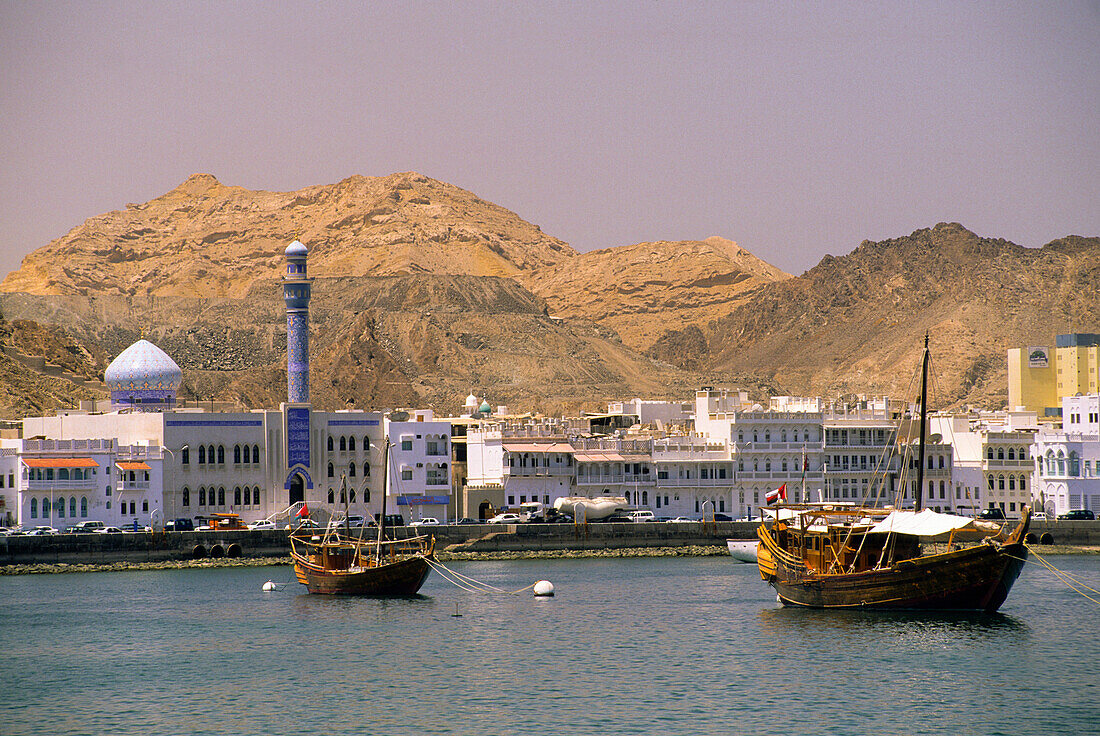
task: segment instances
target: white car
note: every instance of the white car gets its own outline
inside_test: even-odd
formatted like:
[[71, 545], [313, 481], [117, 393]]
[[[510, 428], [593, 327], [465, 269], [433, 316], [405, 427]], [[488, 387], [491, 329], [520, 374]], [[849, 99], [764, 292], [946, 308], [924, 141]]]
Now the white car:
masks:
[[421, 519], [413, 521], [409, 524], [410, 527], [431, 526], [439, 526], [440, 524], [438, 519], [431, 517], [426, 517]]
[[668, 519], [668, 523], [677, 523], [694, 522], [698, 521], [698, 520], [687, 517], [680, 516], [672, 519]]
[[49, 526], [37, 526], [25, 533], [29, 536], [38, 536], [55, 535], [59, 534], [58, 530]]
[[487, 520], [487, 524], [517, 524], [522, 522], [521, 517], [515, 513], [501, 513]]
[[249, 530], [273, 530], [277, 529], [276, 523], [272, 520], [265, 519], [253, 522], [247, 525]]
[[114, 526], [106, 526], [106, 527], [95, 529], [93, 533], [104, 534], [120, 534], [125, 532], [121, 528]]

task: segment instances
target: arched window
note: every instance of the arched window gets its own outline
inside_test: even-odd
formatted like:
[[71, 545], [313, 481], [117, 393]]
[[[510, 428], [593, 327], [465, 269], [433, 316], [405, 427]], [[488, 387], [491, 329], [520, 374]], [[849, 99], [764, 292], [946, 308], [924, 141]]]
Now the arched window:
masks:
[[765, 461], [765, 471], [770, 473], [772, 464], [770, 458], [766, 458]]
[[200, 487], [199, 492], [197, 505], [201, 507], [206, 505], [206, 491], [205, 487]]
[[189, 464], [189, 455], [190, 447], [184, 447], [181, 451], [181, 464]]
[[1013, 491], [1016, 489], [1016, 476], [1012, 475], [1008, 475], [1008, 490]]
[[348, 441], [348, 451], [354, 452], [356, 449], [355, 436], [349, 436]]
[[1075, 477], [1080, 475], [1080, 470], [1079, 457], [1077, 451], [1072, 451], [1069, 456], [1069, 475]]
[[61, 496], [57, 501], [55, 505], [55, 511], [58, 518], [65, 518], [65, 498]]
[[737, 440], [739, 444], [743, 443], [744, 441], [744, 435], [743, 430], [739, 430], [738, 433]]
[[225, 464], [225, 455], [224, 446], [218, 445], [217, 452], [218, 464]]
[[787, 433], [786, 429], [783, 429], [781, 433], [781, 441], [785, 443], [788, 441], [787, 438]]
[[1019, 487], [1021, 491], [1027, 491], [1027, 485], [1026, 476], [1022, 475], [1019, 478]]
[[946, 494], [945, 481], [941, 480], [939, 483], [939, 497], [942, 499], [946, 499]]
[[995, 486], [995, 479], [993, 474], [989, 474], [987, 479], [988, 481], [988, 486], [989, 490], [994, 490]]
[[247, 486], [243, 488], [243, 505], [248, 507], [251, 503], [251, 489]]
[[234, 488], [234, 504], [238, 506], [242, 504], [242, 498], [241, 489], [239, 486]]
[[771, 441], [770, 434], [770, 429], [766, 429], [768, 430], [765, 430], [764, 439], [765, 442], [769, 442]]
[[781, 470], [785, 472], [788, 471], [788, 459], [783, 457], [781, 466]]
[[69, 480], [69, 473], [68, 469], [63, 468], [58, 471], [58, 480]]
[[998, 479], [998, 490], [1005, 490], [1005, 479], [1003, 475], [999, 475], [997, 481]]
[[50, 516], [51, 507], [50, 509], [50, 501], [47, 497], [42, 500], [42, 518], [48, 519]]
[[1008, 460], [1012, 460], [1016, 459], [1015, 456], [1015, 448], [1009, 446], [1007, 454], [1007, 458]]
[[994, 459], [994, 449], [992, 446], [988, 446], [987, 449], [986, 456], [988, 460], [990, 460]]
[[335, 495], [334, 491], [331, 487], [328, 491], [327, 498], [329, 504], [333, 504], [335, 499]]
[[1057, 474], [1060, 476], [1066, 476], [1066, 469], [1065, 456], [1063, 451], [1059, 449], [1057, 459]]
[[340, 495], [340, 502], [341, 504], [345, 504], [349, 501], [347, 501], [347, 496], [346, 491], [342, 489]]
[[999, 460], [1003, 460], [1004, 458], [1004, 448], [1000, 446], [997, 450], [997, 459]]
[[206, 450], [205, 446], [200, 445], [198, 449], [198, 464], [202, 465], [206, 463]]
[[224, 487], [219, 487], [218, 492], [218, 506], [225, 506], [225, 491]]
[[83, 518], [87, 517], [88, 513], [88, 504], [87, 497], [81, 497], [80, 506], [80, 516]]
[[216, 455], [215, 453], [215, 449], [213, 445], [209, 445], [207, 454], [208, 456], [208, 464], [215, 464], [215, 459]]
[[370, 500], [370, 489], [365, 487], [364, 492], [364, 502], [369, 504]]
[[190, 504], [190, 492], [188, 488], [184, 487], [182, 491], [182, 496], [181, 505], [187, 508]]
[[327, 477], [332, 478], [334, 477], [334, 466], [331, 462], [327, 464]]
[[31, 518], [38, 518], [38, 503], [37, 499], [32, 497], [30, 503], [30, 514]]
[[330, 434], [327, 439], [327, 452], [334, 452], [334, 443], [333, 438]]
[[934, 469], [934, 457], [930, 455], [927, 459], [927, 465], [928, 469]]
[[76, 518], [77, 514], [77, 499], [75, 496], [70, 498], [69, 507], [69, 516], [72, 518]]
[[349, 465], [349, 477], [356, 477], [356, 464], [352, 461]]
[[365, 462], [363, 464], [363, 474], [365, 477], [369, 477], [371, 472], [371, 468], [369, 463]]
[[648, 491], [644, 490], [642, 492], [642, 505], [648, 505]]
[[363, 436], [361, 447], [364, 452], [369, 451], [370, 445], [369, 437]]
[[233, 460], [234, 464], [241, 464], [241, 450], [239, 445], [234, 445], [233, 452]]
[[341, 435], [339, 442], [339, 447], [340, 451], [346, 451], [347, 447], [346, 437]]
[[242, 447], [243, 453], [243, 464], [250, 464], [251, 460], [250, 455], [251, 455], [250, 448], [247, 444]]
[[260, 463], [260, 454], [258, 445], [254, 444], [252, 448], [252, 453], [253, 463], [256, 464]]

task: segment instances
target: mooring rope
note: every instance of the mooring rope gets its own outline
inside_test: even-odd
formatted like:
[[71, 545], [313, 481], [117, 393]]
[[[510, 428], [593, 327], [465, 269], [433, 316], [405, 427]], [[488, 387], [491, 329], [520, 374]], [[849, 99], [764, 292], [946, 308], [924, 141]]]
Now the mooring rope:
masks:
[[[1094, 603], [1100, 606], [1100, 600], [1089, 595], [1082, 590], [1083, 589], [1100, 596], [1100, 591], [1090, 587], [1068, 573], [1059, 569], [1038, 553], [1029, 545], [1024, 545], [1035, 559], [1037, 563], [1044, 567], [1075, 592]], [[1025, 560], [1025, 562], [1030, 562], [1030, 560]]]
[[515, 591], [507, 591], [487, 583], [482, 582], [451, 569], [436, 560], [427, 559], [428, 564], [445, 580], [453, 585], [469, 592], [477, 592], [494, 594], [514, 595], [533, 588], [537, 582]]

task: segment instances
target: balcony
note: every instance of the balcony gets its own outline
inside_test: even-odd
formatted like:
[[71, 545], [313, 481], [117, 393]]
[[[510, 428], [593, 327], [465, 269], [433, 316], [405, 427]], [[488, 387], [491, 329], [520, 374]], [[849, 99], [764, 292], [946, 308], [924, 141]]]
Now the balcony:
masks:
[[720, 479], [718, 478], [709, 478], [705, 479], [695, 478], [670, 478], [666, 479], [658, 478], [657, 483], [657, 488], [711, 487], [732, 487], [734, 483], [733, 479], [729, 478]]
[[26, 481], [26, 490], [31, 491], [40, 492], [82, 490], [92, 490], [98, 487], [94, 479], [85, 480], [55, 480], [30, 480]]

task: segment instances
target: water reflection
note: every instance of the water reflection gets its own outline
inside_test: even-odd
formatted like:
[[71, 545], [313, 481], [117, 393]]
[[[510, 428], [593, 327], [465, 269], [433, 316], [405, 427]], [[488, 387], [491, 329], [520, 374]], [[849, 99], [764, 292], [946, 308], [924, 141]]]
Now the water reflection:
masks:
[[762, 632], [774, 637], [805, 636], [845, 638], [867, 636], [880, 637], [885, 633], [892, 634], [896, 641], [912, 637], [926, 645], [939, 641], [949, 646], [973, 640], [1009, 639], [1015, 643], [1028, 640], [1032, 631], [1025, 621], [1014, 616], [998, 613], [935, 611], [882, 612], [875, 611], [810, 609], [778, 606], [759, 611], [758, 618]]

